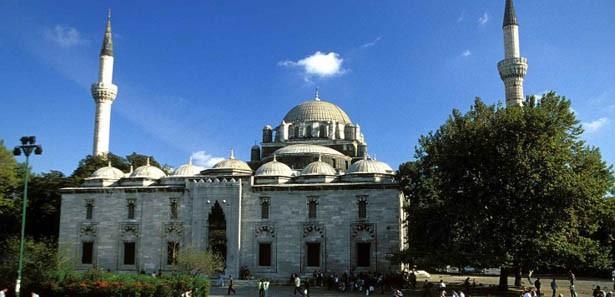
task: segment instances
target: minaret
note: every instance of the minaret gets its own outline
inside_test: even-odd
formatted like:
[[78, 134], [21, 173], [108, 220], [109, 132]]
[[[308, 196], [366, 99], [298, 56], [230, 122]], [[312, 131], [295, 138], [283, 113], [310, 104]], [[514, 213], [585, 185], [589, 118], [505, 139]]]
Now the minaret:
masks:
[[498, 68], [501, 78], [505, 84], [506, 94], [506, 103], [508, 107], [513, 106], [522, 106], [524, 101], [523, 81], [526, 75], [528, 66], [526, 58], [521, 57], [520, 53], [518, 24], [513, 2], [513, 0], [506, 0], [506, 5], [503, 25], [504, 41], [505, 55], [504, 59], [498, 63]]
[[98, 81], [91, 86], [91, 92], [96, 104], [95, 128], [94, 132], [93, 153], [94, 156], [101, 155], [106, 155], [109, 151], [110, 124], [111, 106], [117, 95], [118, 87], [112, 83], [114, 57], [113, 56], [113, 48], [111, 28], [111, 13], [109, 9], [107, 20], [105, 33], [99, 60], [99, 72]]

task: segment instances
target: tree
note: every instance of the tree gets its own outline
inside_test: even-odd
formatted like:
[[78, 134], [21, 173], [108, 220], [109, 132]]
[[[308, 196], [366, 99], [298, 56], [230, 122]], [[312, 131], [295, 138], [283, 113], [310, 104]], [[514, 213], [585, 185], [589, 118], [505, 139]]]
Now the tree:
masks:
[[0, 216], [6, 215], [12, 211], [14, 207], [13, 199], [14, 197], [15, 191], [19, 184], [18, 165], [11, 151], [4, 146], [4, 141], [0, 139]]
[[224, 269], [224, 262], [222, 257], [209, 251], [204, 251], [188, 248], [180, 251], [178, 258], [178, 267], [182, 272], [194, 275], [201, 274], [209, 276]]
[[125, 172], [130, 172], [131, 167], [136, 168], [140, 166], [146, 165], [148, 157], [149, 159], [150, 165], [161, 168], [161, 165], [156, 161], [154, 157], [140, 154], [134, 152], [126, 157], [121, 157], [111, 153], [104, 155], [95, 156], [89, 155], [80, 161], [77, 168], [73, 172], [71, 176], [72, 186], [79, 186], [85, 178], [90, 177], [94, 171], [111, 163], [111, 165]]
[[[599, 150], [586, 145], [580, 138], [583, 131], [578, 121], [570, 110], [570, 101], [553, 93], [548, 93], [538, 103], [532, 98], [525, 107], [486, 106], [478, 97], [470, 111], [464, 114], [455, 109], [447, 121], [436, 131], [421, 137], [415, 153], [416, 160], [401, 165], [399, 178], [408, 202], [409, 247], [401, 256], [408, 262], [429, 265], [456, 264], [460, 266], [491, 267], [495, 266], [512, 267], [519, 278], [521, 269], [534, 269], [539, 267], [602, 268], [611, 261], [608, 249], [593, 237], [599, 227], [599, 211], [605, 203], [604, 197], [613, 183], [613, 172], [601, 158]], [[501, 285], [505, 286], [507, 269], [502, 269]]]

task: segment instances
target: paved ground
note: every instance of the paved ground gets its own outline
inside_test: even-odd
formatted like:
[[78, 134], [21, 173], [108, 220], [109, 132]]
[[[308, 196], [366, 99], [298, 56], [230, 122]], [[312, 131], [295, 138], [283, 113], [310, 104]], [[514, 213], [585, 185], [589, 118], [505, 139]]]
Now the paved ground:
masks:
[[[579, 278], [576, 282], [576, 288], [579, 297], [590, 297], [594, 286], [598, 285], [604, 288], [608, 288], [613, 291], [613, 283], [608, 279], [595, 279]], [[446, 283], [450, 285], [461, 285], [466, 276], [462, 275], [431, 275], [430, 282], [438, 282], [441, 278]], [[317, 297], [348, 296], [348, 297], [365, 296], [364, 294], [339, 293], [334, 291], [328, 291], [325, 289], [313, 288], [310, 296]], [[288, 286], [271, 286], [269, 296], [272, 297], [288, 297], [293, 296], [293, 288]], [[478, 285], [485, 287], [498, 284], [498, 276], [469, 276], [476, 281]], [[257, 289], [253, 287], [236, 287], [237, 297], [258, 297]], [[568, 288], [569, 282], [565, 277], [557, 277], [556, 281], [560, 290], [558, 293], [562, 293], [565, 297], [570, 297], [570, 293]], [[541, 276], [542, 288], [545, 297], [551, 297], [550, 283], [552, 278], [549, 276]], [[210, 297], [219, 297], [226, 296], [227, 291], [226, 288], [219, 288], [215, 287], [211, 289]], [[422, 296], [422, 291], [417, 290], [415, 291], [405, 291], [404, 296]], [[525, 277], [522, 282], [523, 287], [530, 284]], [[392, 296], [388, 291], [385, 295], [376, 294], [373, 296]], [[509, 278], [509, 284], [514, 284], [514, 278]], [[419, 278], [418, 281], [421, 282], [425, 280]], [[509, 295], [515, 296], [515, 293], [509, 293]], [[482, 295], [488, 296], [486, 293]]]

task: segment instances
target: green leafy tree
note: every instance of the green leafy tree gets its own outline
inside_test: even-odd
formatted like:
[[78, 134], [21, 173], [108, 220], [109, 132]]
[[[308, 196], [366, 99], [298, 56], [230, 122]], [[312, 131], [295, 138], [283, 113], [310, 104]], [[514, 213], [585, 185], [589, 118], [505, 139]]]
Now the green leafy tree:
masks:
[[[525, 107], [505, 108], [501, 106], [486, 105], [478, 98], [471, 110], [464, 114], [456, 110], [438, 130], [420, 138], [414, 161], [401, 165], [399, 178], [408, 201], [409, 247], [401, 256], [407, 262], [434, 266], [450, 264], [484, 267], [500, 266], [513, 268], [520, 281], [520, 269], [534, 269], [540, 267], [603, 268], [611, 262], [609, 250], [594, 238], [600, 223], [598, 219], [600, 210], [605, 204], [605, 195], [613, 183], [612, 170], [602, 160], [598, 149], [587, 146], [580, 138], [583, 131], [578, 121], [570, 110], [570, 101], [549, 92], [538, 103], [532, 98]], [[501, 286], [507, 286], [507, 269], [502, 269]]]
[[0, 140], [0, 216], [5, 215], [13, 210], [14, 206], [13, 201], [15, 191], [19, 184], [18, 165], [11, 151], [6, 148], [3, 140]]
[[224, 262], [222, 257], [209, 251], [204, 251], [188, 248], [180, 251], [178, 258], [178, 267], [182, 272], [195, 275], [199, 274], [211, 276], [215, 273], [222, 271], [224, 268]]

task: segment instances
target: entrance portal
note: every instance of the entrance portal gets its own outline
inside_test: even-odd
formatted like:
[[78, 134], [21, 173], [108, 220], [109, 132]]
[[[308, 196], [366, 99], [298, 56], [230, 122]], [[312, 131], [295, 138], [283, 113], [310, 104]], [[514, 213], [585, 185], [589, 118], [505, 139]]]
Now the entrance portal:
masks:
[[226, 229], [226, 224], [225, 215], [223, 210], [218, 201], [216, 201], [212, 207], [209, 215], [208, 222], [209, 223], [208, 230], [208, 249], [213, 253], [218, 255], [223, 258], [226, 267], [227, 246]]

